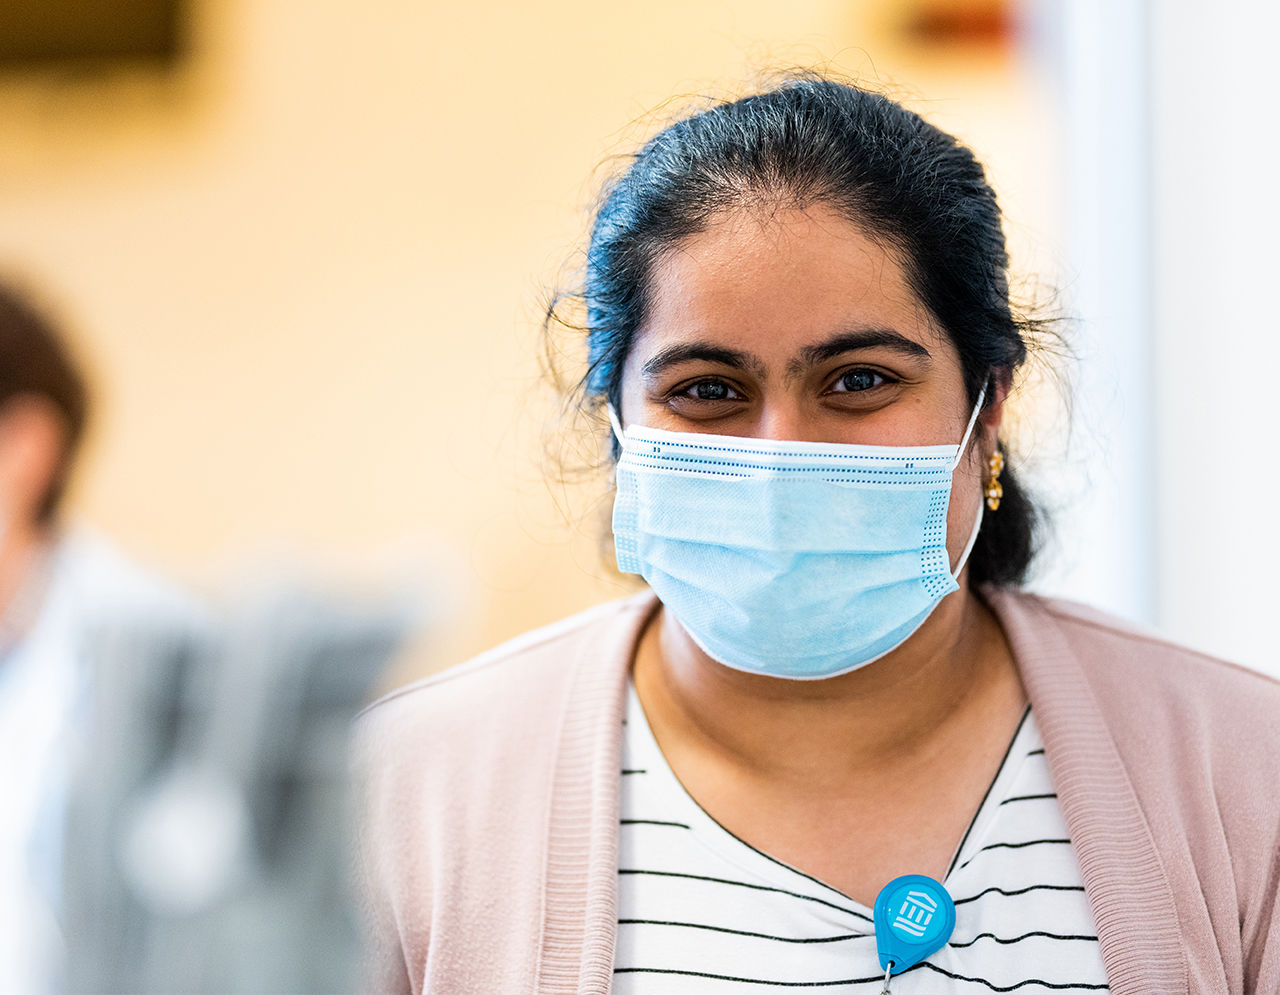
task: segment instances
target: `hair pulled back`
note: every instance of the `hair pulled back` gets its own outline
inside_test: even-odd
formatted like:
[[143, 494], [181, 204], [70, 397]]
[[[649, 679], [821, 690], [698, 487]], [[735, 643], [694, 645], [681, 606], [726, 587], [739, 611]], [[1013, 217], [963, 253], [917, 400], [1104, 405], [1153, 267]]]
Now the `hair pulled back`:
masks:
[[[604, 192], [590, 234], [583, 291], [589, 364], [584, 385], [589, 399], [619, 406], [623, 365], [647, 316], [651, 275], [657, 257], [683, 239], [705, 230], [721, 212], [744, 205], [829, 206], [901, 257], [911, 287], [958, 350], [970, 405], [991, 377], [1009, 378], [1028, 356], [1023, 324], [1014, 316], [1009, 300], [1006, 250], [999, 206], [981, 165], [966, 146], [883, 95], [825, 78], [792, 79], [769, 91], [721, 104], [673, 123], [647, 142]], [[998, 511], [986, 515], [968, 564], [974, 583], [1016, 584], [1023, 580], [1032, 559], [1037, 512], [1010, 468], [1000, 478], [1005, 492]]]

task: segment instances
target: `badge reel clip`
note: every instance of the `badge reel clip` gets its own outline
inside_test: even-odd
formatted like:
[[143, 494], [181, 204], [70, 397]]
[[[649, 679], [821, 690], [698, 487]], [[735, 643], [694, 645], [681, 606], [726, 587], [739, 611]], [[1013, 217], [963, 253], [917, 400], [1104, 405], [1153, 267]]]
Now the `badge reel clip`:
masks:
[[926, 959], [947, 943], [955, 927], [955, 905], [945, 887], [933, 879], [923, 875], [906, 875], [894, 879], [881, 890], [875, 901], [873, 913], [879, 963], [886, 971], [882, 995], [890, 995], [890, 979]]

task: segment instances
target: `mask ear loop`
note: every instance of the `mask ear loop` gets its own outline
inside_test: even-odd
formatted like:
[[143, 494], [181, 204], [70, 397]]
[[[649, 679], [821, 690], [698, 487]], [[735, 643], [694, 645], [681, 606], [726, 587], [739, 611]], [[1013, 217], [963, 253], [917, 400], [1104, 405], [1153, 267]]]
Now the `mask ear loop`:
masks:
[[[985, 383], [980, 392], [968, 422], [956, 455], [951, 465], [953, 472], [962, 459], [978, 417], [984, 404], [987, 386]], [[613, 416], [612, 409], [610, 409], [611, 416]]]
[[624, 445], [624, 436], [623, 429], [617, 414], [611, 403], [606, 406], [609, 420], [614, 434], [619, 444]]
[[983, 502], [979, 501], [978, 513], [972, 531], [955, 569], [952, 575], [957, 582], [976, 543], [981, 527], [983, 519]]
[[[979, 499], [977, 516], [970, 535], [952, 576], [958, 583], [960, 574], [963, 570], [974, 547], [981, 528], [983, 517], [983, 501]], [[984, 403], [987, 384], [983, 385], [972, 412], [962, 440], [951, 468], [953, 472], [962, 459], [978, 417]]]

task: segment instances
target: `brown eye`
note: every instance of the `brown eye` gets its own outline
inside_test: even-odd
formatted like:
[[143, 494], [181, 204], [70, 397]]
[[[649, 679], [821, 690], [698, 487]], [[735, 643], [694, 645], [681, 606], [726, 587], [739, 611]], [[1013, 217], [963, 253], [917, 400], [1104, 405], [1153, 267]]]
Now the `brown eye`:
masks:
[[684, 389], [681, 393], [685, 396], [699, 401], [714, 402], [734, 400], [740, 399], [740, 395], [728, 384], [720, 380], [707, 379], [695, 382]]
[[693, 386], [694, 395], [701, 400], [716, 401], [728, 399], [730, 392], [729, 388], [724, 383], [713, 381], [703, 381]]
[[867, 369], [853, 369], [842, 374], [833, 385], [832, 390], [839, 392], [859, 392], [869, 390], [887, 382], [885, 377], [875, 371]]

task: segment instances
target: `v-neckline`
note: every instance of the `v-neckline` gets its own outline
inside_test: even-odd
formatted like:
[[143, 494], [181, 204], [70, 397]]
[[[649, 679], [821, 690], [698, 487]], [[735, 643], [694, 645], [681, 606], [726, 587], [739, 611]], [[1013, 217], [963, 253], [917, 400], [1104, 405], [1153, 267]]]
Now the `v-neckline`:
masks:
[[[763, 850], [735, 834], [708, 813], [684, 787], [661, 751], [632, 682], [627, 682], [627, 734], [653, 764], [646, 772], [661, 781], [661, 789], [701, 843], [738, 868], [774, 886], [789, 889], [796, 887], [799, 879], [817, 886], [838, 901], [845, 911], [871, 925], [873, 909], [833, 885]], [[950, 883], [964, 856], [986, 836], [997, 814], [1002, 790], [1016, 778], [1021, 763], [1010, 763], [1013, 758], [1025, 759], [1015, 747], [1029, 735], [1031, 707], [1026, 705], [999, 765], [955, 849], [942, 883], [950, 890]], [[902, 871], [911, 874], [911, 867]]]

